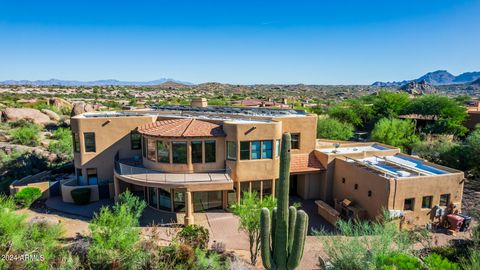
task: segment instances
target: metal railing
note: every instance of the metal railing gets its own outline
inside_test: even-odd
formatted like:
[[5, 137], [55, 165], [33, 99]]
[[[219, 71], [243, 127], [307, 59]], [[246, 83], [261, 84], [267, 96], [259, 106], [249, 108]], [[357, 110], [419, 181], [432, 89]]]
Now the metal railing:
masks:
[[139, 181], [142, 181], [148, 183], [156, 183], [177, 184], [211, 182], [219, 182], [232, 181], [230, 175], [231, 171], [229, 168], [216, 170], [211, 170], [203, 172], [178, 172], [172, 173], [149, 169], [139, 166], [130, 165], [123, 163], [119, 160], [115, 160], [115, 170], [117, 174]]

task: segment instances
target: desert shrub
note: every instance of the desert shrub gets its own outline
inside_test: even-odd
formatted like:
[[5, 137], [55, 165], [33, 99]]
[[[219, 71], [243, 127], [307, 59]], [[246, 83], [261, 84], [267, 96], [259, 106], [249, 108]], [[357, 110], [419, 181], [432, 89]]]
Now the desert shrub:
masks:
[[17, 214], [12, 210], [11, 205], [12, 201], [7, 199], [4, 198], [0, 207], [0, 254], [5, 254], [9, 248], [17, 243], [22, 241], [24, 232], [26, 228], [25, 220], [26, 216]]
[[[0, 169], [3, 173], [0, 179], [0, 193], [2, 192], [7, 193], [9, 184], [14, 180], [22, 178], [28, 175], [32, 175], [43, 171], [48, 168], [48, 163], [45, 157], [39, 155], [35, 153], [29, 153], [31, 152], [23, 153], [14, 151], [11, 155], [6, 154], [7, 158], [3, 159], [1, 154], [0, 157], [1, 167]], [[0, 153], [2, 153], [1, 149]]]
[[120, 194], [118, 200], [118, 204], [123, 205], [124, 205], [129, 213], [132, 214], [135, 219], [139, 220], [146, 205], [145, 201], [140, 199], [132, 194], [131, 192], [127, 190], [127, 191]]
[[[10, 133], [11, 139], [13, 144], [14, 143], [29, 146], [36, 146], [39, 144], [40, 138], [40, 130], [41, 130], [39, 126], [33, 123], [25, 122], [24, 121], [21, 125], [11, 130]], [[24, 124], [27, 123], [29, 124]]]
[[462, 258], [460, 262], [461, 267], [466, 270], [480, 270], [480, 249], [478, 248], [474, 249], [471, 249], [468, 257], [466, 258]]
[[13, 210], [16, 208], [16, 204], [14, 198], [10, 196], [5, 196], [7, 195], [0, 194], [0, 209], [8, 209]]
[[209, 233], [207, 229], [201, 226], [194, 224], [193, 225], [189, 225], [185, 227], [178, 233], [176, 237], [180, 243], [188, 245], [195, 249], [195, 248], [206, 249], [208, 245], [209, 237]]
[[48, 150], [61, 156], [65, 159], [71, 160], [73, 157], [73, 144], [71, 132], [69, 128], [58, 128], [52, 135], [51, 139], [55, 139], [48, 146]]
[[87, 255], [91, 264], [94, 269], [108, 269], [112, 268], [121, 269], [135, 269], [139, 268], [144, 264], [146, 257], [145, 252], [139, 248], [140, 230], [138, 227], [138, 219], [132, 211], [131, 207], [123, 203], [116, 203], [113, 208], [103, 207], [98, 215], [96, 213], [93, 220], [90, 224], [91, 236], [92, 241]]
[[457, 263], [451, 262], [447, 259], [437, 254], [433, 253], [432, 253], [424, 259], [424, 262], [428, 269], [433, 270], [460, 270], [460, 268]]
[[388, 221], [381, 223], [372, 223], [364, 221], [349, 221], [339, 220], [337, 223], [338, 232], [341, 236], [323, 231], [317, 232], [317, 235], [321, 237], [322, 242], [330, 262], [335, 269], [347, 269], [351, 270], [360, 269], [370, 269], [375, 268], [376, 263], [376, 258], [390, 254], [396, 254], [413, 255], [412, 247], [413, 241], [408, 232], [399, 230], [395, 223]]
[[19, 192], [15, 193], [15, 201], [20, 205], [26, 208], [30, 207], [31, 204], [42, 196], [42, 193], [40, 189], [35, 187], [28, 187], [21, 189]]
[[462, 144], [457, 142], [453, 142], [445, 138], [441, 138], [431, 141], [424, 141], [417, 143], [414, 147], [414, 153], [424, 159], [428, 160], [435, 163], [451, 167], [458, 169], [461, 169], [463, 165], [462, 158], [465, 154], [463, 150]]
[[75, 203], [81, 205], [87, 204], [90, 202], [91, 190], [90, 188], [79, 188], [72, 190], [71, 193], [72, 198]]
[[354, 133], [354, 128], [352, 124], [342, 122], [336, 119], [332, 118], [324, 118], [318, 120], [317, 125], [317, 138], [336, 140], [348, 140], [353, 137]]
[[159, 253], [157, 264], [157, 269], [171, 270], [178, 269], [194, 269], [195, 265], [195, 253], [194, 249], [190, 246], [176, 242], [172, 242], [171, 244], [165, 247], [161, 247]]
[[413, 270], [422, 269], [422, 265], [420, 260], [413, 256], [400, 253], [396, 253], [392, 254], [382, 254], [375, 258], [376, 262], [376, 269], [383, 270], [397, 269], [398, 270]]
[[205, 251], [200, 249], [196, 249], [195, 251], [196, 261], [195, 268], [193, 269], [200, 270], [219, 270], [226, 269], [224, 270], [230, 269], [229, 266], [229, 261], [222, 261], [222, 259], [220, 255], [214, 252], [209, 253]]

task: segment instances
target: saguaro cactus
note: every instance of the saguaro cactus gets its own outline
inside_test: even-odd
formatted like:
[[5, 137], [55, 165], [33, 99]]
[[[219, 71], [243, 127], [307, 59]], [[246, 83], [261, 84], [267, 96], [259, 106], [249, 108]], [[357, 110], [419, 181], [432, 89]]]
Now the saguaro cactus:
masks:
[[288, 133], [284, 133], [282, 139], [282, 143], [280, 159], [280, 172], [277, 192], [277, 208], [273, 209], [271, 217], [268, 209], [263, 208], [261, 212], [261, 226], [260, 230], [261, 236], [261, 254], [264, 267], [269, 270], [293, 270], [298, 266], [303, 255], [305, 239], [307, 233], [308, 215], [302, 210], [298, 210], [292, 206], [289, 207], [289, 186], [291, 150], [291, 135]]

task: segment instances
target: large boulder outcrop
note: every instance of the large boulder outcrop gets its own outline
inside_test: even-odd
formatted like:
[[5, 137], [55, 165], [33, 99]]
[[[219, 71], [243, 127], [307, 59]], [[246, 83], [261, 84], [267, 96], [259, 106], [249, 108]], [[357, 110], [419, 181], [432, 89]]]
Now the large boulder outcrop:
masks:
[[70, 111], [73, 107], [73, 105], [68, 101], [64, 99], [57, 97], [53, 97], [48, 100], [49, 105], [53, 106], [60, 109], [65, 108], [70, 109]]
[[24, 119], [26, 120], [30, 120], [37, 124], [41, 124], [44, 125], [50, 123], [51, 123], [50, 118], [50, 117], [40, 111], [36, 109], [28, 108], [7, 108], [3, 110], [2, 115], [2, 120], [6, 121], [7, 122], [12, 122]]
[[51, 120], [56, 121], [60, 121], [61, 119], [59, 115], [53, 111], [46, 109], [41, 109], [41, 112], [48, 116]]
[[71, 115], [71, 117], [82, 114], [87, 112], [91, 112], [95, 111], [93, 107], [91, 105], [84, 102], [77, 102], [73, 104], [73, 108], [70, 115]]

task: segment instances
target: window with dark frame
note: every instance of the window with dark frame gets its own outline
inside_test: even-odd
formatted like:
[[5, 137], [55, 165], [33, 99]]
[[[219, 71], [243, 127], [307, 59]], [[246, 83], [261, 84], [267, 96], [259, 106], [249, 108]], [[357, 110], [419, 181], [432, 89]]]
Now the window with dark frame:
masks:
[[236, 160], [237, 158], [237, 154], [236, 143], [232, 141], [227, 141], [227, 159], [230, 160]]
[[413, 211], [414, 209], [414, 203], [415, 199], [413, 198], [409, 198], [404, 200], [404, 210], [407, 211]]
[[422, 208], [428, 208], [428, 209], [432, 208], [432, 204], [433, 196], [424, 196], [422, 199]]
[[201, 163], [203, 162], [202, 153], [202, 141], [192, 141], [191, 144], [191, 155], [192, 163]]
[[74, 152], [79, 153], [80, 151], [80, 140], [79, 133], [74, 132], [72, 136], [73, 138], [73, 144]]
[[84, 134], [85, 152], [96, 152], [96, 146], [95, 137], [95, 133], [91, 132], [85, 132]]
[[262, 140], [261, 151], [261, 158], [264, 159], [270, 159], [272, 158], [273, 146], [273, 141], [269, 140], [264, 140], [263, 142]]
[[354, 187], [355, 190], [358, 190], [358, 184], [355, 184]]
[[250, 145], [251, 145], [251, 158], [252, 160], [261, 159], [261, 142], [259, 141], [252, 141]]
[[342, 178], [342, 183], [345, 184], [346, 180], [345, 178]]
[[250, 142], [248, 141], [241, 141], [240, 144], [240, 160], [249, 160], [250, 158]]
[[157, 161], [161, 163], [170, 163], [170, 159], [169, 142], [157, 140]]
[[156, 140], [152, 139], [148, 139], [147, 142], [147, 156], [148, 160], [152, 161], [156, 161], [157, 160], [156, 155]]
[[131, 139], [131, 148], [132, 150], [136, 150], [141, 149], [141, 134], [137, 131], [131, 131], [130, 135]]
[[294, 149], [300, 149], [300, 133], [292, 133], [291, 136], [291, 148]]
[[444, 194], [440, 195], [440, 201], [439, 205], [442, 206], [448, 206], [450, 203], [450, 194]]
[[368, 197], [371, 197], [372, 195], [372, 191], [370, 189], [368, 192]]
[[206, 141], [205, 142], [205, 163], [209, 163], [216, 162], [216, 141], [214, 140], [208, 140]]
[[174, 164], [186, 164], [187, 162], [187, 142], [172, 142], [172, 160]]

